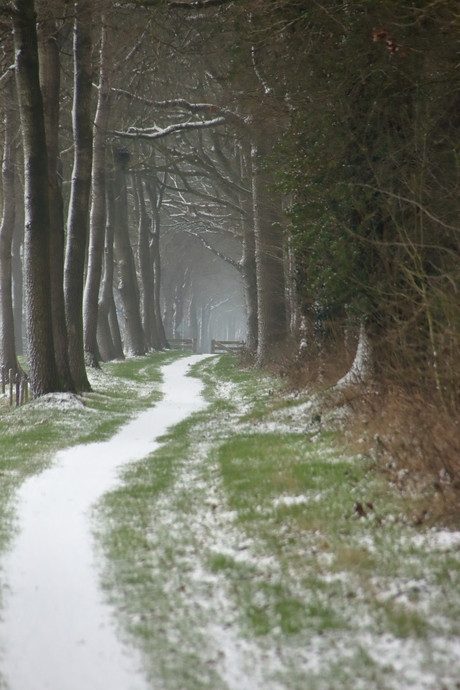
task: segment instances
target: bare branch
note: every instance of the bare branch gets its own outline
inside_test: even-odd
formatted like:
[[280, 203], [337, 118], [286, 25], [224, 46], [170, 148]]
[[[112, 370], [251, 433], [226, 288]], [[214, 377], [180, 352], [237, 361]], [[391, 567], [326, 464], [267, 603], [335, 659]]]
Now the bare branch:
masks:
[[198, 238], [206, 248], [221, 259], [235, 268], [241, 273], [242, 272], [242, 268], [240, 263], [234, 259], [216, 249], [205, 240], [200, 234], [187, 230], [183, 229], [183, 231]]
[[232, 0], [195, 0], [191, 2], [186, 2], [175, 0], [168, 3], [169, 7], [173, 7], [192, 10], [199, 9], [205, 9], [211, 7], [221, 6], [225, 4], [229, 4]]
[[397, 200], [405, 202], [416, 207], [430, 219], [445, 229], [452, 230], [458, 233], [460, 229], [459, 226], [453, 226], [444, 222], [439, 218], [433, 215], [427, 208], [417, 201], [389, 191], [384, 189], [367, 184], [361, 183], [352, 183], [347, 185], [352, 187], [355, 186], [369, 189]]
[[116, 135], [125, 138], [133, 138], [151, 140], [155, 140], [174, 133], [193, 129], [197, 129], [221, 125], [226, 121], [224, 117], [219, 117], [215, 119], [198, 122], [190, 122], [174, 124], [162, 129], [153, 132], [149, 130], [133, 128], [129, 128], [127, 132], [117, 131], [112, 132]]
[[0, 90], [3, 89], [12, 77], [14, 73], [15, 66], [11, 65], [7, 70], [0, 78]]
[[139, 96], [121, 88], [114, 88], [113, 92], [153, 107], [159, 109], [171, 109], [180, 107], [190, 112], [197, 113], [203, 112], [216, 114], [234, 119], [241, 123], [245, 122], [240, 116], [234, 112], [211, 103], [191, 103], [184, 99], [176, 99], [161, 101], [155, 101], [142, 96]]

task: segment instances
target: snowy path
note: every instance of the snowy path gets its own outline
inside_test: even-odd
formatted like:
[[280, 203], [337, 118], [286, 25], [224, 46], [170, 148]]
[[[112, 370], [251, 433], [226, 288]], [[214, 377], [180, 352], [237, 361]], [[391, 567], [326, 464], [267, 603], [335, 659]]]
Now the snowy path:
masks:
[[125, 463], [145, 457], [159, 445], [154, 441], [170, 427], [205, 405], [201, 395], [202, 384], [199, 380], [185, 376], [190, 366], [203, 356], [195, 356], [179, 360], [164, 368], [163, 400], [125, 426], [108, 442], [77, 446], [57, 454], [54, 466], [24, 483], [18, 494], [17, 505], [19, 532], [11, 551], [4, 560], [5, 605], [0, 626], [1, 654], [0, 671], [8, 690], [140, 690], [147, 687], [140, 670], [140, 659], [117, 638], [115, 622], [98, 586], [93, 537], [91, 533], [91, 508], [104, 493], [116, 486], [119, 467]]

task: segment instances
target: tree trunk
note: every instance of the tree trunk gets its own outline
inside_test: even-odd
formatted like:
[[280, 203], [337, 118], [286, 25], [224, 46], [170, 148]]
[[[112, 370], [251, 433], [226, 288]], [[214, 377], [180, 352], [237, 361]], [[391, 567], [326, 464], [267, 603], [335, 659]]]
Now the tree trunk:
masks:
[[[240, 196], [239, 201], [243, 213], [242, 222], [242, 255], [240, 264], [245, 302], [246, 320], [246, 347], [250, 352], [255, 353], [257, 349], [258, 339], [258, 319], [257, 286], [256, 268], [253, 201], [251, 197]], [[251, 153], [248, 145], [244, 145], [241, 151], [241, 179], [251, 179], [252, 174], [251, 165]]]
[[103, 16], [100, 55], [100, 74], [98, 92], [98, 102], [93, 131], [92, 198], [90, 220], [90, 231], [87, 275], [84, 296], [84, 344], [86, 361], [89, 366], [98, 367], [97, 329], [99, 292], [101, 281], [105, 231], [106, 185], [106, 141], [111, 102], [110, 89], [107, 78], [107, 30], [105, 26]]
[[64, 277], [64, 286], [67, 324], [69, 340], [69, 360], [73, 378], [78, 391], [90, 391], [91, 387], [87, 378], [84, 355], [82, 302], [83, 298], [84, 271], [88, 228], [89, 202], [91, 181], [92, 151], [91, 98], [92, 83], [91, 0], [80, 0], [76, 5], [74, 37], [74, 91], [73, 110], [74, 162], [69, 209]]
[[186, 277], [185, 275], [182, 281], [177, 280], [175, 286], [173, 308], [173, 338], [180, 338], [181, 336], [179, 329], [182, 323], [184, 314], [184, 293], [186, 281]]
[[16, 0], [13, 17], [16, 58], [16, 76], [24, 157], [25, 193], [25, 239], [24, 250], [25, 296], [29, 367], [32, 395], [37, 396], [61, 389], [55, 358], [52, 325], [50, 267], [50, 220], [48, 198], [49, 188], [47, 162], [47, 152], [42, 97], [40, 88], [36, 20], [33, 0]]
[[252, 177], [253, 187], [254, 223], [258, 311], [258, 337], [257, 362], [259, 366], [264, 366], [269, 360], [273, 347], [283, 341], [287, 334], [283, 248], [283, 237], [281, 225], [272, 189], [274, 181], [269, 173], [265, 172], [263, 168], [269, 149], [266, 136], [261, 130], [256, 138], [252, 151], [253, 173]]
[[159, 195], [157, 195], [157, 185], [147, 184], [146, 189], [148, 193], [153, 215], [153, 235], [150, 242], [150, 253], [151, 261], [154, 271], [154, 309], [158, 340], [159, 349], [164, 348], [167, 344], [165, 328], [163, 321], [161, 305], [161, 265], [160, 242], [160, 234], [161, 230], [160, 221], [160, 210], [164, 187], [166, 183], [166, 174]]
[[198, 322], [196, 304], [196, 300], [195, 296], [193, 296], [190, 303], [189, 308], [189, 337], [194, 340], [198, 340]]
[[98, 310], [97, 342], [99, 351], [103, 361], [109, 361], [115, 359], [124, 359], [122, 341], [117, 318], [113, 292], [114, 266], [113, 246], [114, 236], [115, 198], [114, 199], [113, 179], [108, 179], [106, 186], [106, 225], [103, 270], [103, 275], [101, 287], [101, 293]]
[[8, 370], [12, 369], [16, 373], [18, 369], [16, 354], [12, 294], [12, 242], [15, 224], [15, 147], [14, 138], [16, 131], [16, 120], [13, 105], [14, 91], [13, 86], [14, 82], [10, 80], [4, 89], [4, 130], [2, 176], [3, 208], [2, 219], [0, 227], [0, 364]]
[[24, 243], [24, 203], [23, 194], [16, 194], [15, 228], [13, 237], [12, 254], [13, 303], [14, 321], [16, 355], [25, 355], [23, 345], [23, 264], [21, 254], [21, 248]]
[[200, 352], [203, 353], [209, 352], [210, 348], [209, 347], [209, 332], [210, 310], [210, 304], [202, 304], [201, 310], [200, 331]]
[[138, 234], [139, 240], [138, 257], [142, 290], [141, 289], [142, 320], [147, 346], [156, 350], [162, 349], [157, 327], [155, 309], [155, 294], [154, 273], [150, 245], [150, 239], [151, 221], [146, 210], [142, 178], [138, 175], [136, 188], [138, 201], [139, 215], [139, 230]]
[[255, 352], [257, 348], [258, 338], [258, 308], [255, 245], [255, 240], [253, 218], [252, 213], [243, 218], [242, 224], [243, 228], [241, 271], [245, 301], [246, 315], [246, 347], [251, 352]]
[[139, 292], [137, 282], [134, 258], [129, 237], [126, 177], [124, 171], [124, 151], [114, 151], [115, 167], [115, 208], [114, 231], [114, 248], [119, 271], [119, 291], [123, 306], [125, 325], [125, 332], [124, 343], [126, 353], [135, 356], [144, 355], [146, 351], [145, 346], [145, 338], [142, 326], [139, 304]]
[[372, 348], [366, 328], [362, 321], [360, 327], [358, 343], [354, 359], [350, 369], [338, 382], [336, 386], [340, 388], [345, 388], [349, 386], [368, 383], [372, 379], [373, 373], [373, 357]]
[[57, 172], [59, 149], [58, 137], [59, 129], [60, 64], [58, 37], [55, 22], [49, 20], [40, 22], [39, 26], [38, 41], [40, 73], [40, 84], [43, 100], [48, 161], [50, 232], [52, 252], [51, 271], [51, 300], [55, 356], [59, 374], [64, 390], [76, 391], [70, 368], [68, 352], [68, 343], [63, 284], [64, 252], [65, 237], [63, 200]]

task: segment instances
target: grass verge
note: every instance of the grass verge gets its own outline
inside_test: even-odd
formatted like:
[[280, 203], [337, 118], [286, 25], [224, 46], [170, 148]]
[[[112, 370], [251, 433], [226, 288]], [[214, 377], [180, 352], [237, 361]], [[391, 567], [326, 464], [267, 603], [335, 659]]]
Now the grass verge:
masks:
[[122, 629], [141, 648], [152, 688], [171, 690], [217, 690], [224, 688], [311, 690], [400, 690], [414, 688], [456, 690], [460, 676], [458, 646], [460, 611], [460, 535], [416, 526], [410, 516], [419, 510], [420, 497], [400, 492], [363, 457], [346, 455], [342, 433], [307, 398], [282, 398], [275, 380], [266, 374], [239, 369], [234, 358], [223, 356], [196, 365], [192, 373], [203, 378], [208, 407], [178, 425], [162, 438], [164, 443], [152, 456], [126, 468], [120, 488], [104, 497], [98, 509], [98, 537], [107, 561], [101, 578], [108, 598], [116, 607]]

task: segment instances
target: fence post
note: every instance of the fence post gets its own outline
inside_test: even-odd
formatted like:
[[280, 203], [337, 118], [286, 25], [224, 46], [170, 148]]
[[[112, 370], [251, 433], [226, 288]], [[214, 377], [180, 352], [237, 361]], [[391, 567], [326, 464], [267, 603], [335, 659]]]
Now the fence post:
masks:
[[211, 354], [215, 354], [215, 340], [213, 339], [211, 339]]
[[2, 392], [3, 396], [5, 394], [6, 386], [6, 367], [3, 366], [1, 372], [1, 380]]
[[197, 352], [197, 338], [193, 338], [192, 343], [192, 352], [195, 353]]
[[15, 402], [17, 408], [20, 404], [20, 377], [19, 373], [16, 373], [14, 379], [15, 377]]

